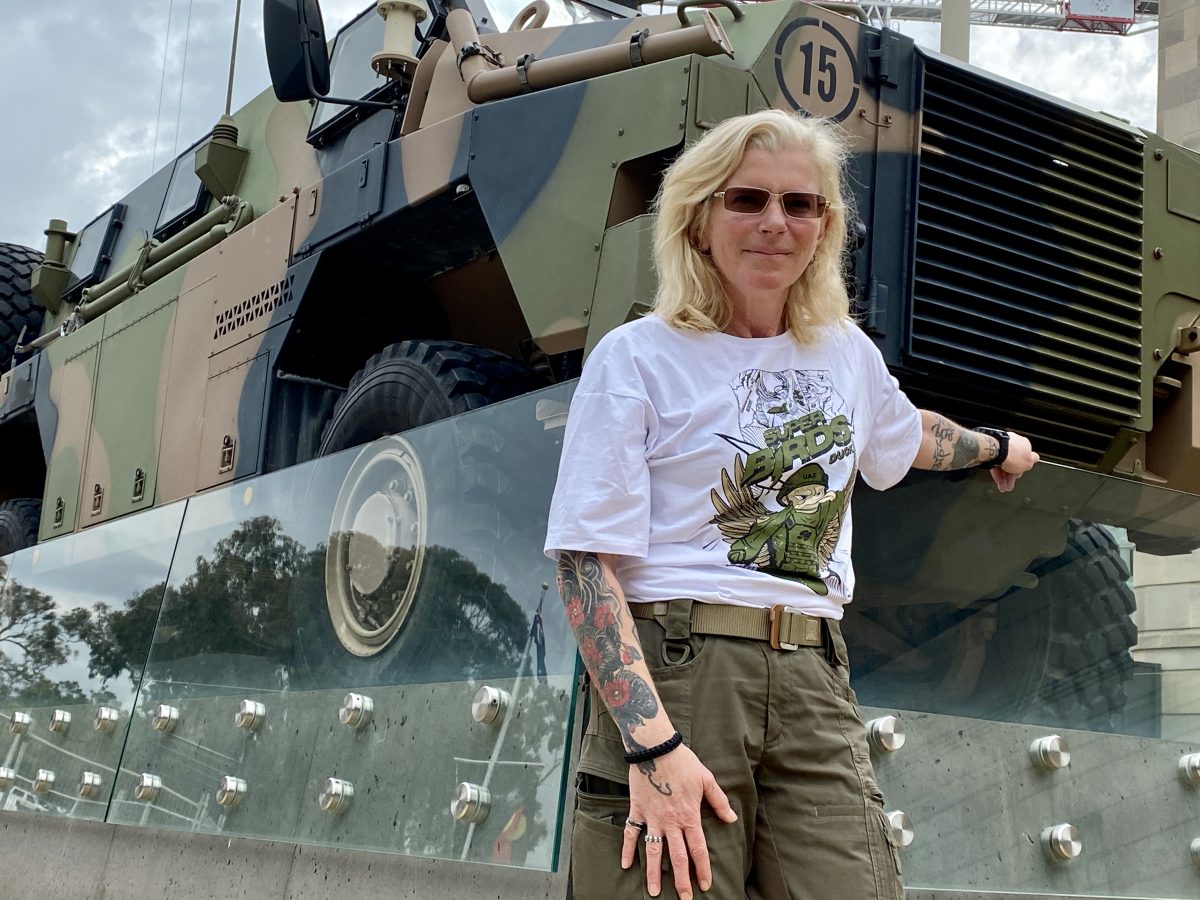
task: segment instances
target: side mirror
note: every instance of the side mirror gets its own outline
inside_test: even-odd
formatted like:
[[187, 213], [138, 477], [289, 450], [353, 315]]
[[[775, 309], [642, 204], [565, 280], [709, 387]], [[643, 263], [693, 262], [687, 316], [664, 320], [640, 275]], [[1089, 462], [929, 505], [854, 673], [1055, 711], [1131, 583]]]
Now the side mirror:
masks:
[[318, 0], [264, 0], [263, 15], [266, 54], [272, 83], [277, 98], [283, 102], [311, 99], [324, 96], [330, 90], [330, 68], [322, 16]]

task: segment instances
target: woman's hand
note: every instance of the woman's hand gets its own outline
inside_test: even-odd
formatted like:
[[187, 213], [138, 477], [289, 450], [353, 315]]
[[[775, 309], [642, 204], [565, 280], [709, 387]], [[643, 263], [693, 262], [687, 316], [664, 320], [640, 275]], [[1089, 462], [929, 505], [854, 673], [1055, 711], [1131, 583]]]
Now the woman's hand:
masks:
[[1039, 461], [1039, 455], [1033, 451], [1030, 441], [1022, 435], [1009, 432], [1009, 444], [1007, 457], [1001, 466], [989, 470], [994, 481], [1001, 492], [1012, 491], [1017, 479]]
[[626, 870], [631, 867], [644, 834], [662, 836], [662, 842], [646, 842], [646, 885], [650, 896], [658, 896], [661, 888], [662, 853], [669, 853], [676, 889], [681, 900], [690, 900], [692, 893], [689, 871], [689, 856], [696, 869], [697, 881], [701, 890], [706, 891], [711, 887], [712, 877], [709, 855], [700, 817], [701, 803], [707, 801], [719, 818], [726, 823], [737, 822], [737, 816], [712, 774], [686, 745], [682, 745], [665, 755], [649, 762], [630, 766], [630, 819], [646, 824], [644, 831], [627, 826], [624, 833], [621, 864]]

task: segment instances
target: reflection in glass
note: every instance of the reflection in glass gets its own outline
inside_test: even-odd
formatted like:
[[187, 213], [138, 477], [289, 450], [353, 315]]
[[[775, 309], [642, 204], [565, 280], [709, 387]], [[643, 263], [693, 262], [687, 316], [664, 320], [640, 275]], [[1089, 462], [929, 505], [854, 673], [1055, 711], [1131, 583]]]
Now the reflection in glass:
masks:
[[[574, 696], [575, 646], [552, 585], [554, 565], [540, 552], [562, 429], [546, 427], [538, 415], [540, 402], [564, 407], [570, 390], [554, 388], [190, 499], [151, 647], [109, 820], [495, 862], [551, 869], [561, 823], [566, 745]], [[475, 825], [456, 821], [448, 813], [453, 789], [462, 780], [485, 785], [492, 796], [490, 816]], [[513, 709], [498, 729], [473, 720], [471, 700], [484, 682], [509, 691]], [[330, 777], [350, 782], [356, 790], [348, 808], [337, 816], [323, 812], [317, 800]], [[339, 718], [347, 691], [371, 697], [372, 717], [361, 729], [347, 728]], [[235, 806], [221, 806], [216, 796], [227, 778], [241, 778], [247, 787]], [[154, 729], [154, 710], [164, 704], [179, 710], [173, 731]], [[264, 710], [254, 730], [236, 727], [235, 716], [248, 703]], [[156, 774], [163, 784], [153, 800], [138, 799], [140, 774]], [[124, 611], [149, 609], [149, 602], [134, 597]]]
[[204, 188], [195, 170], [196, 154], [201, 142], [199, 142], [179, 156], [175, 161], [167, 191], [155, 227], [156, 234], [164, 228], [177, 222], [188, 214], [196, 211]]
[[[346, 25], [336, 36], [330, 60], [330, 85], [329, 96], [353, 99], [367, 99], [390, 83], [388, 79], [376, 73], [371, 64], [372, 57], [383, 49], [385, 22], [373, 6]], [[351, 112], [346, 107], [337, 104], [318, 102], [311, 129], [314, 134], [339, 115]], [[434, 18], [430, 13], [418, 25], [418, 31], [428, 27]], [[422, 45], [415, 33], [411, 52], [415, 56]]]
[[[1173, 679], [1158, 668], [1170, 638], [1138, 632], [1155, 622], [1185, 627], [1196, 599], [1181, 585], [1197, 583], [1194, 551], [1200, 542], [1197, 499], [1158, 488], [1042, 465], [1010, 495], [999, 495], [983, 477], [954, 480], [916, 475], [888, 493], [861, 490], [856, 496], [855, 556], [858, 586], [845, 620], [856, 690], [866, 704], [1105, 732], [1198, 738], [1200, 733], [1161, 705]], [[1166, 592], [1175, 598], [1170, 605], [1151, 599]], [[1168, 512], [1161, 519], [1146, 515], [1148, 509]], [[1156, 555], [1135, 552], [1142, 545]]]
[[[182, 503], [32, 547], [0, 560], [0, 704], [8, 723], [20, 719], [29, 723], [23, 729], [0, 731], [0, 765], [14, 771], [2, 798], [4, 807], [91, 819], [103, 819], [168, 570], [183, 511]], [[144, 615], [128, 615], [130, 598], [146, 598]], [[55, 778], [38, 780], [37, 771], [55, 772]]]
[[68, 293], [81, 285], [86, 286], [102, 278], [110, 261], [109, 257], [116, 235], [114, 221], [124, 217], [124, 205], [116, 204], [81, 229], [75, 241], [75, 251], [70, 263], [71, 281], [67, 288]]

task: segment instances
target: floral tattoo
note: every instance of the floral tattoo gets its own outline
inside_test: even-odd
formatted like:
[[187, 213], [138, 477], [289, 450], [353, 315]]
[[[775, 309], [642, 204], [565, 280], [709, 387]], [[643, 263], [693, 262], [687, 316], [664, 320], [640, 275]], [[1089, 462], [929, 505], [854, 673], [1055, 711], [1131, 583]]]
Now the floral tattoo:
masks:
[[[633, 731], [658, 715], [659, 705], [649, 684], [628, 667], [643, 658], [636, 646], [623, 640], [620, 632], [622, 604], [605, 578], [603, 566], [595, 553], [563, 552], [560, 556], [557, 571], [558, 588], [566, 608], [568, 619], [579, 644], [581, 657], [617, 725], [626, 746], [631, 752], [647, 749], [633, 737]], [[652, 760], [638, 764], [639, 769], [660, 793], [669, 795], [673, 792], [668, 784], [655, 780], [656, 763]]]

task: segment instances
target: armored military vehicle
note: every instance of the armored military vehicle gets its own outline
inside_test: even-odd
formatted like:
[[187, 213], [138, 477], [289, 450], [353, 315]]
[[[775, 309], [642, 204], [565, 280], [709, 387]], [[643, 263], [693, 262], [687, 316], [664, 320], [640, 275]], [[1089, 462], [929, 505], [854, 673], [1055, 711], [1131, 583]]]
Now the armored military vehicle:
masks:
[[[82, 228], [51, 220], [44, 253], [0, 243], [0, 566], [6, 641], [0, 677], [11, 735], [0, 770], [6, 808], [47, 814], [28, 834], [54, 834], [53, 817], [400, 854], [390, 864], [429, 896], [497, 893], [476, 863], [514, 867], [498, 881], [510, 895], [564, 894], [572, 750], [588, 716], [578, 705], [576, 655], [540, 544], [572, 387], [588, 350], [610, 329], [647, 311], [654, 292], [648, 221], [662, 171], [685, 144], [725, 117], [772, 106], [834, 118], [853, 136], [854, 241], [845, 261], [857, 316], [913, 399], [965, 422], [1023, 431], [1048, 461], [1002, 496], [980, 474], [912, 478], [888, 493], [856, 492], [858, 590], [847, 621], [858, 688], [909, 884], [936, 890], [1163, 897], [1195, 894], [1194, 786], [1200, 778], [1200, 729], [1187, 633], [1200, 532], [1200, 440], [1192, 356], [1200, 344], [1200, 162], [1194, 154], [1110, 116], [1076, 108], [918, 47], [840, 4], [686, 2], [651, 14], [606, 0], [537, 0], [520, 11], [499, 0], [380, 0], [327, 42], [316, 0], [265, 0], [264, 19], [273, 86]], [[112, 850], [99, 877], [117, 893], [155, 893], [158, 882], [131, 879]], [[806, 412], [801, 391], [782, 398], [780, 421]], [[316, 878], [293, 852], [291, 879]]]

